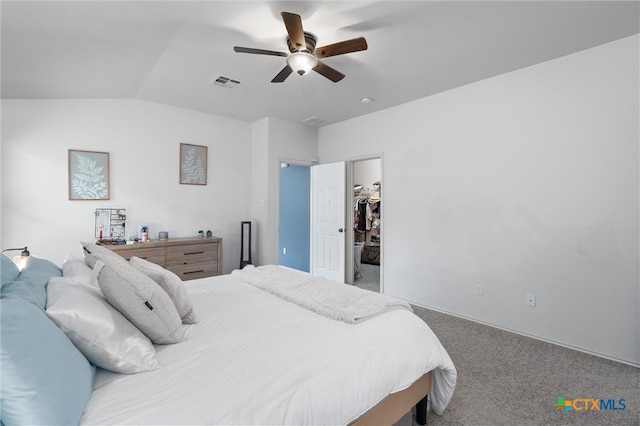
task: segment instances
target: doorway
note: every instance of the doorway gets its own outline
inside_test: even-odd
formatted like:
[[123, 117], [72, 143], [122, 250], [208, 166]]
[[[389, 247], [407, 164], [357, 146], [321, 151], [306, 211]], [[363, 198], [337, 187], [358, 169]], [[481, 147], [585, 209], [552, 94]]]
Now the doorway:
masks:
[[[343, 183], [345, 204], [343, 209], [345, 221], [343, 247], [350, 250], [343, 250], [344, 268], [341, 275], [346, 283], [377, 292], [383, 292], [383, 252], [382, 237], [383, 233], [382, 188], [382, 156], [353, 159], [347, 162], [348, 166], [342, 173], [346, 173], [346, 187]], [[312, 246], [311, 241], [311, 227], [312, 219], [311, 204], [312, 191], [310, 183], [312, 168], [311, 164], [295, 164], [284, 159], [279, 161], [278, 188], [278, 264], [284, 266], [307, 272], [311, 271]], [[367, 200], [370, 213], [368, 230], [365, 221], [364, 230], [356, 230], [355, 215], [358, 202]], [[366, 207], [364, 220], [367, 220]]]
[[283, 159], [279, 161], [278, 186], [278, 264], [284, 266], [328, 278], [340, 282], [344, 282], [346, 261], [345, 254], [346, 228], [345, 224], [346, 212], [346, 162], [338, 162], [316, 165], [294, 163]]
[[382, 239], [383, 222], [382, 211], [382, 161], [380, 157], [352, 161], [350, 169], [353, 195], [351, 210], [353, 218], [353, 261], [354, 269], [353, 284], [357, 287], [380, 293], [382, 289], [381, 279]]
[[297, 164], [281, 161], [279, 171], [278, 243], [279, 247], [278, 263], [279, 265], [310, 273], [310, 166]]

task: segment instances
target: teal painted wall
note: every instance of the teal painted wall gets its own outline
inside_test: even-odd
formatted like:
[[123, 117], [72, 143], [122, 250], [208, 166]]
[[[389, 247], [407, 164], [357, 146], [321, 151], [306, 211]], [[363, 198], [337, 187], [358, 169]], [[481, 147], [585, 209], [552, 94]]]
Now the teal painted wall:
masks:
[[290, 164], [280, 168], [279, 207], [279, 264], [301, 271], [309, 272], [310, 258], [310, 167]]

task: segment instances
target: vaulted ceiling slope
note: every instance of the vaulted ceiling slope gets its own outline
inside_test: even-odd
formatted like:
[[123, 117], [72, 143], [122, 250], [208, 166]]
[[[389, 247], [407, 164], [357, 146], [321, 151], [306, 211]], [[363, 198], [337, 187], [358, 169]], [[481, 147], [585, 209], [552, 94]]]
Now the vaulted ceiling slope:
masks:
[[[639, 32], [639, 1], [359, 1], [258, 1], [1, 1], [1, 93], [3, 99], [134, 98], [252, 122], [269, 116], [299, 123], [314, 116], [316, 125], [338, 122], [623, 38]], [[368, 50], [327, 58], [323, 62], [347, 75], [336, 84], [314, 72], [304, 76], [292, 75], [282, 83], [269, 82], [286, 65], [283, 57], [234, 53], [233, 45], [287, 52], [285, 27], [280, 15], [283, 10], [301, 15], [305, 31], [315, 34], [319, 46], [362, 36], [367, 40]], [[241, 83], [227, 87], [211, 84], [219, 75]], [[362, 104], [364, 96], [373, 99], [373, 103]]]

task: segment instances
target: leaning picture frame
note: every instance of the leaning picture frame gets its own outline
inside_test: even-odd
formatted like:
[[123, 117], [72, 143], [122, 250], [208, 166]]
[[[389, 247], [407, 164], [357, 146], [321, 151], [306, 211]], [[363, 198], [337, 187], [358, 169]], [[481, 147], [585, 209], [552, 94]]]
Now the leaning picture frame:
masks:
[[110, 200], [109, 172], [109, 152], [89, 151], [70, 149], [68, 151], [68, 194], [69, 200]]
[[188, 144], [184, 143], [180, 143], [180, 163], [179, 178], [180, 184], [195, 185], [207, 185], [207, 165], [208, 147], [206, 146]]

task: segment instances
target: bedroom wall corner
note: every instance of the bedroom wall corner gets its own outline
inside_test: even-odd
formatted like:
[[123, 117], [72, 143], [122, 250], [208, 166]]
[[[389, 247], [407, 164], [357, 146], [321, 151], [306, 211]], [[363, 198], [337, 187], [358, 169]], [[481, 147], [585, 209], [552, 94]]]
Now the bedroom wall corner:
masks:
[[251, 216], [254, 238], [252, 246], [252, 258], [253, 264], [258, 265], [264, 264], [263, 255], [267, 250], [265, 238], [263, 238], [264, 232], [268, 224], [268, 220], [269, 200], [267, 196], [268, 192], [268, 162], [267, 162], [269, 146], [268, 131], [268, 117], [253, 123], [252, 126], [251, 174]]

